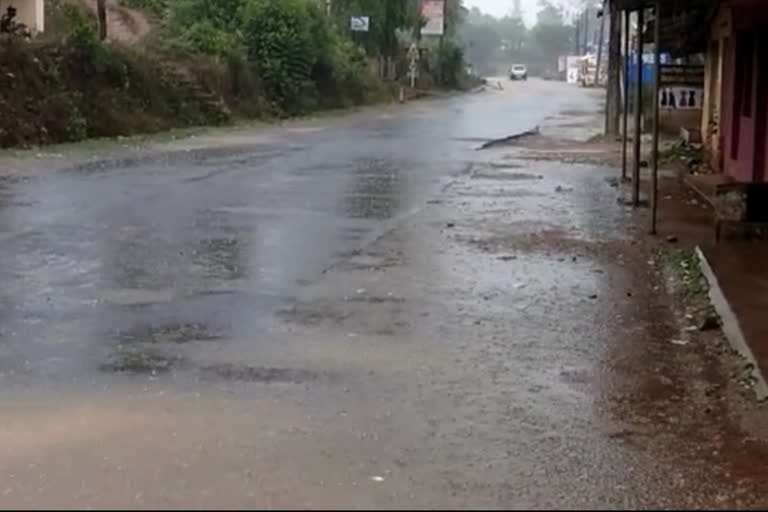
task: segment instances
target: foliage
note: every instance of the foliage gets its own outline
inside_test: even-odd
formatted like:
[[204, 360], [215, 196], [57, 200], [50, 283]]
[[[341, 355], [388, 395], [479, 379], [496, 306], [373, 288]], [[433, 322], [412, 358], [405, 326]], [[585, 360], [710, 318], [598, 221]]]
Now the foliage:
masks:
[[334, 0], [332, 5], [333, 17], [339, 27], [347, 28], [351, 16], [368, 16], [370, 21], [369, 32], [354, 34], [354, 39], [366, 49], [370, 55], [392, 56], [397, 54], [398, 47], [397, 30], [411, 30], [420, 24], [420, 18], [417, 7], [419, 5], [411, 0], [389, 0], [385, 2], [378, 0]]
[[164, 49], [180, 56], [209, 55], [234, 64], [240, 76], [251, 75], [258, 76], [261, 90], [277, 114], [297, 114], [319, 106], [329, 106], [363, 101], [378, 88], [354, 45], [344, 37], [316, 0], [220, 0], [214, 3], [207, 0], [170, 0], [167, 22], [168, 37], [163, 43]]
[[0, 38], [0, 102], [5, 110], [0, 122], [0, 147], [81, 140], [87, 137], [113, 136], [152, 132], [176, 127], [224, 122], [229, 120], [224, 110], [213, 108], [175, 77], [167, 74], [157, 61], [148, 56], [117, 45], [99, 41], [93, 21], [88, 18], [66, 39], [50, 39], [28, 44], [15, 38]]
[[452, 88], [461, 88], [464, 77], [466, 73], [465, 69], [463, 52], [459, 45], [451, 41], [447, 41], [440, 47], [438, 55], [439, 71], [439, 75], [441, 85]]
[[158, 17], [162, 17], [168, 9], [168, 0], [120, 0], [121, 5], [126, 7], [148, 11]]
[[313, 39], [319, 35], [314, 33], [306, 2], [299, 0], [251, 0], [246, 7], [243, 20], [244, 38], [246, 42], [248, 57], [263, 80], [268, 97], [280, 107], [290, 113], [297, 113], [301, 111], [303, 102], [311, 92], [312, 86], [310, 76], [316, 60], [316, 56]]
[[524, 24], [519, 13], [499, 19], [484, 14], [477, 9], [471, 9], [460, 34], [469, 61], [476, 69], [491, 72], [499, 72], [501, 67], [506, 71], [509, 65], [516, 63], [527, 64], [530, 73], [537, 74], [552, 70], [556, 65], [558, 57], [569, 53], [574, 46], [575, 27], [565, 21], [566, 17], [563, 8], [550, 0], [539, 0], [536, 25], [529, 29]]

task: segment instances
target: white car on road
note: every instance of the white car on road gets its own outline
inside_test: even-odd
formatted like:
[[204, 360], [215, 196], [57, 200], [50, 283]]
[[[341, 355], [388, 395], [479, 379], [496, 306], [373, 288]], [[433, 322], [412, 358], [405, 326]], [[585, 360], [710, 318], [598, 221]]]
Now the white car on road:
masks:
[[517, 64], [512, 66], [509, 74], [510, 80], [527, 80], [527, 67], [521, 64]]

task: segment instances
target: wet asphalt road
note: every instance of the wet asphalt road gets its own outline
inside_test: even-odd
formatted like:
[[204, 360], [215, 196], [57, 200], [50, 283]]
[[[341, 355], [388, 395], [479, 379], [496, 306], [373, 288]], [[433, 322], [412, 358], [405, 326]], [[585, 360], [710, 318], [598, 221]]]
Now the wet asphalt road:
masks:
[[347, 253], [363, 246], [393, 223], [418, 211], [452, 177], [466, 171], [479, 141], [528, 129], [561, 110], [579, 107], [585, 96], [578, 90], [556, 89], [558, 96], [544, 98], [535, 84], [527, 88], [370, 111], [338, 119], [289, 124], [286, 128], [249, 130], [138, 150], [41, 164], [25, 163], [21, 172], [3, 181], [0, 191], [0, 253], [2, 358], [0, 372], [16, 374], [10, 381], [44, 377], [58, 386], [100, 377], [95, 370], [125, 338], [153, 336], [156, 329], [172, 331], [186, 326], [193, 338], [242, 338], [267, 328], [274, 311], [296, 294], [302, 283], [316, 280]]
[[585, 140], [600, 129], [599, 94], [561, 84], [533, 81], [505, 85], [504, 90], [367, 110], [339, 117], [214, 132], [185, 139], [5, 161], [8, 173], [0, 189], [0, 379], [4, 404], [0, 427], [0, 507], [65, 507], [454, 508], [747, 506], [761, 504], [765, 460], [721, 399], [726, 380], [715, 361], [691, 343], [670, 353], [669, 338], [680, 334], [673, 303], [659, 289], [665, 285], [649, 268], [650, 251], [634, 242], [637, 232], [605, 180], [615, 169], [524, 155], [525, 147], [476, 152], [479, 142], [541, 125], [545, 137]]

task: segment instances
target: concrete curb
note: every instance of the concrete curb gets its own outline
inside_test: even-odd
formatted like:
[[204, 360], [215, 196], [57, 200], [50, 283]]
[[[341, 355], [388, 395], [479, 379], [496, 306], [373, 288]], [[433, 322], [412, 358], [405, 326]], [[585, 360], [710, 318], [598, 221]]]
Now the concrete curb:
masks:
[[768, 398], [768, 386], [754, 356], [745, 339], [738, 319], [731, 308], [708, 261], [698, 245], [695, 249], [702, 272], [709, 284], [709, 297], [712, 304], [722, 321], [722, 329], [731, 346], [735, 350], [752, 365], [751, 375], [756, 381], [754, 389], [758, 400], [762, 401]]

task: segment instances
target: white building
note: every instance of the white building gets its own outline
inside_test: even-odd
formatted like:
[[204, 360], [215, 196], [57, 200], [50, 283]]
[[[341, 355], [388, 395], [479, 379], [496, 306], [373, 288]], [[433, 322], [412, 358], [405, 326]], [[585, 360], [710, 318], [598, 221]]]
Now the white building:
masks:
[[4, 14], [7, 8], [11, 6], [17, 8], [17, 15], [16, 19], [17, 23], [23, 23], [30, 29], [33, 35], [44, 31], [44, 15], [45, 11], [44, 4], [44, 0], [0, 0], [0, 8]]

